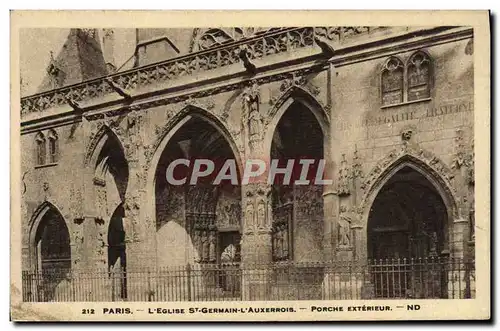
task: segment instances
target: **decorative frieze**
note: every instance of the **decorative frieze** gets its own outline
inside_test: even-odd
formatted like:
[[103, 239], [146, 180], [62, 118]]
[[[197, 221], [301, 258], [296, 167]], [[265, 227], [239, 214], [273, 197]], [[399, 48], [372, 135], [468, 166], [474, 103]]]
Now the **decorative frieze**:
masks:
[[[107, 77], [113, 84], [125, 90], [132, 90], [141, 87], [207, 71], [237, 63], [242, 61], [239, 55], [241, 45], [245, 44], [249, 59], [261, 58], [270, 55], [291, 51], [298, 48], [314, 46], [313, 28], [309, 27], [302, 28], [291, 28], [265, 34], [249, 39], [242, 39], [241, 42], [194, 53], [189, 55], [161, 62], [150, 66], [138, 68], [122, 73], [118, 73]], [[105, 79], [97, 79], [74, 86], [67, 87], [21, 99], [21, 113], [25, 114], [40, 111], [45, 109], [64, 105], [70, 100], [77, 102], [102, 97], [115, 91]]]
[[[190, 55], [168, 60], [145, 67], [141, 67], [122, 73], [117, 73], [107, 77], [84, 82], [80, 84], [61, 88], [27, 97], [21, 99], [21, 114], [25, 114], [42, 111], [49, 108], [63, 106], [69, 103], [69, 99], [76, 104], [81, 102], [103, 97], [116, 92], [115, 86], [123, 91], [128, 91], [198, 73], [238, 63], [242, 61], [239, 55], [243, 44], [250, 60], [280, 53], [289, 52], [299, 48], [315, 46], [314, 36], [316, 34], [331, 40], [338, 38], [336, 36], [349, 36], [354, 34], [365, 33], [367, 28], [361, 27], [347, 27], [321, 28], [303, 27], [301, 28], [287, 28], [279, 30], [273, 30], [252, 38], [244, 38], [240, 42], [190, 54]], [[185, 101], [189, 97], [185, 95], [133, 105], [141, 109]], [[192, 93], [193, 98], [198, 98], [225, 91], [236, 90], [238, 83]], [[282, 80], [283, 76], [274, 78], [263, 78], [269, 81]], [[310, 87], [313, 95], [320, 93], [316, 87]], [[260, 79], [259, 84], [264, 83]]]
[[318, 36], [323, 37], [335, 43], [344, 41], [345, 40], [352, 36], [361, 34], [368, 33], [372, 30], [378, 27], [361, 26], [357, 27], [348, 27], [342, 26], [340, 27], [315, 27], [314, 30], [315, 35]]

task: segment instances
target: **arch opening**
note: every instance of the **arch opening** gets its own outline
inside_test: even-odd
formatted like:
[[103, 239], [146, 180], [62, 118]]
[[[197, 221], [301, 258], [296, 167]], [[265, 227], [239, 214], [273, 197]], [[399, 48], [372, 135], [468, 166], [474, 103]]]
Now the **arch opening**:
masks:
[[123, 225], [123, 219], [125, 216], [123, 205], [125, 201], [129, 177], [129, 171], [128, 166], [122, 146], [118, 139], [112, 132], [108, 131], [103, 137], [104, 141], [95, 161], [94, 176], [93, 180], [96, 200], [96, 211], [98, 216], [107, 226], [107, 239], [108, 243], [107, 266], [108, 270], [117, 272], [121, 270], [125, 271], [126, 252], [125, 247], [125, 233]]
[[[316, 240], [323, 237], [323, 185], [316, 185], [315, 179], [320, 163], [324, 156], [324, 134], [319, 122], [313, 112], [301, 102], [294, 101], [286, 110], [278, 122], [274, 132], [271, 147], [271, 159], [277, 159], [280, 168], [284, 168], [293, 160], [293, 166], [289, 182], [284, 176], [276, 176], [273, 182], [271, 192], [273, 225], [272, 232], [273, 261], [320, 261], [322, 257], [321, 240]], [[304, 159], [312, 160], [305, 179], [302, 175], [303, 166], [299, 161]], [[297, 181], [307, 179], [309, 183], [305, 185], [298, 185]]]
[[[241, 210], [240, 206], [241, 194], [239, 183], [233, 183], [229, 180], [223, 180], [219, 183], [214, 183], [216, 176], [226, 161], [234, 160], [235, 172], [239, 171], [236, 158], [229, 142], [213, 122], [198, 114], [191, 114], [188, 120], [175, 132], [166, 145], [159, 159], [154, 178], [157, 240], [157, 263], [160, 268], [175, 265], [184, 265], [188, 263], [205, 264], [222, 263], [221, 257], [223, 249], [231, 243], [237, 248], [236, 259], [239, 260], [239, 245], [241, 234]], [[200, 159], [211, 160], [216, 167], [211, 175], [199, 177], [196, 183], [190, 184], [195, 161]], [[189, 160], [189, 165], [178, 165], [173, 168], [173, 179], [178, 180], [186, 179], [184, 184], [176, 185], [167, 179], [167, 169], [172, 162], [181, 159]]]
[[[383, 297], [443, 298], [447, 296], [446, 277], [439, 262], [449, 257], [449, 229], [448, 225], [449, 211], [438, 189], [425, 175], [410, 166], [405, 165], [389, 178], [384, 184], [373, 201], [368, 218], [367, 234], [368, 258], [373, 262], [372, 276], [376, 297]], [[390, 276], [383, 274], [381, 264], [392, 270]]]
[[55, 297], [58, 286], [66, 280], [71, 270], [71, 256], [70, 235], [65, 221], [62, 216], [52, 205], [44, 214], [36, 230], [34, 241], [34, 245], [35, 269], [42, 274], [42, 284], [38, 289], [39, 301], [51, 301]]

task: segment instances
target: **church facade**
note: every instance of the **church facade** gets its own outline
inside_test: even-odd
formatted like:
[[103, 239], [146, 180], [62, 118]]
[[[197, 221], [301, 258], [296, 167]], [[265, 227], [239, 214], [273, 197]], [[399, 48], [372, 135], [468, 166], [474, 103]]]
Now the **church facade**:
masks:
[[[473, 296], [474, 234], [474, 96], [473, 29], [466, 27], [302, 27], [282, 28], [139, 29], [130, 68], [123, 70], [110, 60], [117, 51], [112, 29], [71, 29], [64, 47], [52, 58], [39, 93], [21, 98], [22, 213], [23, 293], [25, 300], [111, 300], [165, 300], [323, 298], [465, 298]], [[178, 159], [234, 160], [238, 174], [242, 175], [247, 160], [280, 161], [283, 168], [288, 160], [324, 160], [324, 176], [332, 181], [325, 185], [287, 185], [281, 182], [254, 181], [248, 184], [202, 182], [174, 186], [165, 179], [168, 166]], [[92, 274], [99, 280], [95, 288]]]

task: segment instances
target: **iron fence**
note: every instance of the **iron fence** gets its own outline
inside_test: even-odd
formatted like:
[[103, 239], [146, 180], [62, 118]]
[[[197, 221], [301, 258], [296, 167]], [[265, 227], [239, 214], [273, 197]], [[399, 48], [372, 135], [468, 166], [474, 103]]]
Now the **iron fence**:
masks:
[[57, 301], [161, 301], [214, 301], [269, 300], [315, 300], [440, 298], [444, 299], [471, 298], [475, 297], [475, 273], [474, 262], [460, 259], [419, 258], [421, 259], [396, 259], [372, 260], [364, 263], [352, 262], [313, 263], [283, 262], [265, 265], [221, 264], [200, 264], [171, 267], [152, 270], [65, 270], [23, 271], [23, 300], [30, 302]]

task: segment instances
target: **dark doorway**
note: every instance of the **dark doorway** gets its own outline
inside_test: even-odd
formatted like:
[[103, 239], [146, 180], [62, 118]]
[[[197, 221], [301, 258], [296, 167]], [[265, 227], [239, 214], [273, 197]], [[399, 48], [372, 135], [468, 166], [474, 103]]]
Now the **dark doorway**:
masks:
[[53, 208], [50, 208], [43, 217], [37, 231], [35, 240], [36, 244], [36, 255], [38, 260], [37, 267], [42, 276], [42, 282], [39, 294], [41, 301], [51, 301], [54, 297], [57, 286], [68, 277], [71, 270], [71, 252], [69, 232], [64, 220], [60, 213]]
[[[323, 132], [318, 121], [312, 111], [299, 102], [293, 102], [279, 121], [273, 136], [271, 148], [271, 160], [278, 160], [278, 168], [286, 168], [289, 161], [293, 160], [294, 164], [290, 182], [285, 181], [284, 175], [277, 175], [272, 185], [272, 202], [273, 224], [272, 231], [273, 261], [321, 261], [321, 241], [316, 237], [323, 231], [323, 185], [315, 185], [315, 179], [319, 162], [323, 159], [324, 151], [323, 143], [324, 139]], [[309, 180], [309, 185], [294, 185], [301, 178], [302, 165], [298, 162], [305, 159], [312, 160], [306, 179]], [[295, 242], [295, 238], [300, 238], [301, 244]]]
[[408, 166], [398, 171], [382, 188], [375, 199], [371, 208], [368, 223], [368, 255], [371, 264], [376, 297], [413, 297], [424, 298], [445, 296], [444, 287], [443, 259], [448, 257], [447, 213], [445, 205], [439, 193], [431, 182], [419, 172]]

